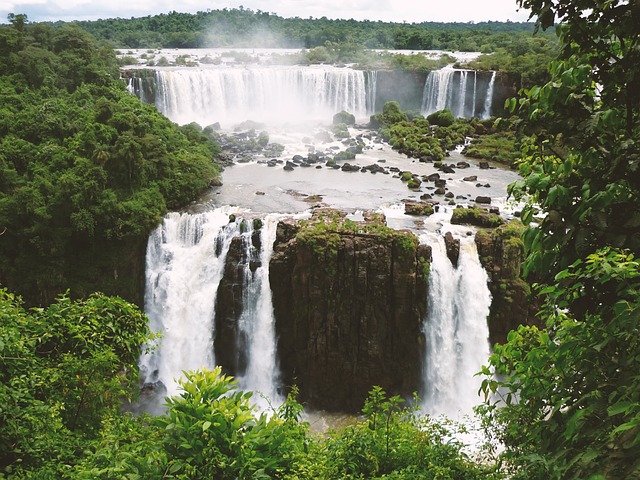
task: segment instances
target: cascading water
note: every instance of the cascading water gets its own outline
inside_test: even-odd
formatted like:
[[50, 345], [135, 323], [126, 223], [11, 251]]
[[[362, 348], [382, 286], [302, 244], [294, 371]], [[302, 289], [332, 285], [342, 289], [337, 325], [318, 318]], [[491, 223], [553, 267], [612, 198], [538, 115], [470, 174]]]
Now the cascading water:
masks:
[[[250, 225], [247, 229], [238, 222], [229, 222], [229, 215], [236, 210], [228, 208], [219, 208], [202, 214], [171, 213], [166, 216], [162, 225], [153, 232], [149, 239], [147, 251], [145, 310], [149, 317], [151, 331], [161, 333], [158, 346], [150, 352], [143, 354], [140, 360], [141, 377], [144, 384], [157, 386], [161, 381], [168, 395], [178, 394], [177, 379], [181, 377], [183, 371], [214, 367], [216, 363], [214, 351], [216, 300], [219, 285], [224, 273], [227, 254], [233, 237], [253, 235]], [[277, 402], [277, 372], [273, 312], [268, 274], [268, 269], [277, 222], [273, 216], [266, 216], [260, 235], [261, 249], [255, 249], [251, 241], [245, 242], [249, 261], [246, 266], [244, 307], [238, 327], [247, 340], [247, 367], [241, 380], [242, 388], [259, 391]], [[258, 260], [261, 265], [252, 269]]]
[[[251, 66], [243, 68], [225, 66], [213, 68], [155, 70], [155, 80], [157, 88], [156, 107], [173, 121], [183, 124], [193, 122], [206, 126], [215, 122], [239, 122], [247, 119], [270, 123], [297, 123], [310, 120], [325, 120], [340, 111], [345, 110], [360, 118], [364, 117], [373, 112], [373, 105], [368, 105], [372, 97], [368, 95], [364, 72], [348, 68], [324, 67], [263, 67]], [[369, 83], [375, 85], [374, 77]]]
[[480, 402], [478, 393], [480, 381], [475, 375], [487, 361], [490, 351], [489, 347], [487, 318], [492, 299], [487, 284], [488, 278], [479, 261], [473, 238], [461, 238], [458, 266], [454, 267], [447, 256], [444, 241], [441, 236], [429, 235], [433, 256], [429, 276], [428, 312], [424, 324], [426, 339], [424, 410], [432, 414], [446, 414], [452, 416], [471, 413], [472, 407]]
[[452, 80], [455, 70], [451, 68], [446, 68], [439, 70], [430, 72], [427, 77], [423, 91], [422, 112], [425, 115], [450, 107], [452, 100], [453, 85]]
[[492, 74], [487, 90], [487, 93], [484, 106], [483, 118], [487, 118], [491, 116], [491, 110], [493, 98], [493, 93], [495, 84], [496, 76], [495, 70]]
[[[262, 221], [262, 226], [260, 230], [260, 251], [250, 245], [250, 259], [244, 267], [244, 274], [243, 311], [238, 322], [242, 337], [246, 338], [247, 349], [246, 353], [246, 369], [243, 376], [239, 378], [241, 387], [249, 390], [258, 391], [273, 401], [278, 401], [278, 372], [275, 335], [275, 321], [273, 311], [271, 291], [269, 280], [269, 264], [276, 235], [277, 217], [273, 215], [267, 215]], [[249, 228], [245, 235], [249, 237], [253, 235], [253, 229]], [[254, 270], [253, 265], [259, 265]]]
[[[457, 117], [471, 118], [478, 115], [487, 119], [491, 114], [496, 73], [493, 71], [490, 82], [479, 80], [477, 71], [457, 69], [446, 67], [439, 70], [433, 71], [428, 74], [424, 85], [421, 112], [425, 116], [439, 110], [448, 109]], [[473, 81], [469, 80], [473, 77]]]
[[150, 236], [147, 247], [146, 268], [145, 311], [149, 318], [151, 331], [161, 333], [158, 347], [149, 353], [143, 354], [140, 360], [141, 378], [144, 383], [151, 384], [160, 381], [166, 387], [168, 396], [178, 392], [176, 380], [182, 375], [182, 371], [213, 367], [215, 363], [213, 348], [214, 313], [217, 287], [223, 274], [225, 258], [231, 239], [237, 230], [236, 224], [229, 224], [229, 211], [219, 209], [198, 215], [171, 213], [166, 216], [163, 223]]

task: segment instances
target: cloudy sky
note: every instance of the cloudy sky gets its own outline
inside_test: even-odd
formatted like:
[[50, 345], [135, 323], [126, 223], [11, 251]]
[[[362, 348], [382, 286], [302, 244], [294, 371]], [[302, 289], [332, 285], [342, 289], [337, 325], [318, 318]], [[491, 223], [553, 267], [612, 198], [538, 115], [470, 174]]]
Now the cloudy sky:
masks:
[[459, 21], [463, 22], [492, 20], [497, 21], [527, 21], [528, 15], [526, 11], [517, 11], [516, 0], [309, 0], [239, 0], [236, 4], [221, 0], [142, 0], [0, 0], [0, 23], [6, 23], [7, 13], [26, 13], [30, 21], [85, 20], [104, 18], [122, 18], [137, 17], [169, 12], [174, 10], [180, 12], [192, 12], [237, 7], [241, 5], [245, 8], [275, 13], [281, 16], [306, 18], [311, 17], [345, 18], [406, 22], [440, 21], [445, 22]]

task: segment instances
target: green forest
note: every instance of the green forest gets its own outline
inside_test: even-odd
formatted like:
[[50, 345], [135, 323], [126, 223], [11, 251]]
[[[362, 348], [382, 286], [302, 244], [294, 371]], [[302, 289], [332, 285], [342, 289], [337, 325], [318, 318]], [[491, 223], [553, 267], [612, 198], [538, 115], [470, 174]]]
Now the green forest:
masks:
[[[31, 24], [23, 14], [11, 14], [0, 30], [0, 426], [0, 479], [189, 479], [198, 478], [365, 479], [640, 479], [640, 48], [640, 3], [621, 0], [593, 1], [516, 0], [519, 6], [531, 9], [534, 24], [510, 26], [537, 35], [557, 34], [557, 47], [544, 79], [507, 101], [508, 117], [496, 119], [492, 126], [469, 122], [453, 123], [446, 112], [413, 123], [391, 103], [377, 119], [387, 138], [411, 154], [438, 156], [451, 139], [422, 136], [418, 130], [441, 122], [452, 137], [474, 129], [489, 129], [498, 145], [507, 137], [510, 162], [515, 161], [522, 178], [510, 187], [512, 197], [527, 202], [522, 212], [525, 277], [541, 301], [540, 326], [522, 326], [508, 334], [507, 343], [496, 345], [481, 373], [486, 402], [476, 408], [491, 444], [474, 456], [453, 438], [460, 425], [420, 414], [415, 405], [373, 386], [359, 419], [320, 437], [304, 422], [294, 386], [286, 402], [264, 415], [250, 405], [251, 396], [220, 370], [187, 372], [180, 395], [167, 399], [167, 411], [160, 416], [134, 415], [122, 406], [135, 399], [139, 352], [154, 342], [141, 309], [116, 295], [139, 301], [140, 285], [122, 284], [115, 270], [132, 268], [127, 259], [140, 248], [167, 211], [185, 206], [219, 178], [218, 146], [196, 125], [179, 127], [128, 93], [119, 76], [114, 46], [176, 46], [182, 31], [189, 46], [202, 45], [203, 26], [226, 14], [236, 22], [263, 19], [271, 31], [288, 28], [286, 37], [309, 47], [348, 40], [376, 48], [410, 48], [413, 33], [420, 48], [474, 49], [505, 56], [509, 45], [490, 45], [490, 37], [518, 37], [498, 24], [456, 24], [447, 37], [443, 25], [386, 25], [370, 22], [315, 20], [290, 20], [244, 9], [73, 24]], [[242, 24], [230, 22], [229, 33]]]
[[516, 42], [530, 35], [534, 27], [532, 23], [494, 22], [470, 23], [438, 23], [428, 22], [412, 24], [318, 18], [284, 18], [272, 13], [240, 8], [209, 10], [193, 14], [174, 12], [147, 17], [126, 19], [109, 19], [93, 21], [77, 22], [79, 26], [93, 34], [96, 38], [108, 41], [114, 48], [164, 48], [251, 47], [258, 45], [275, 48], [310, 48], [323, 46], [327, 43], [351, 43], [374, 49], [447, 50], [492, 52], [514, 41], [513, 36], [517, 37]]

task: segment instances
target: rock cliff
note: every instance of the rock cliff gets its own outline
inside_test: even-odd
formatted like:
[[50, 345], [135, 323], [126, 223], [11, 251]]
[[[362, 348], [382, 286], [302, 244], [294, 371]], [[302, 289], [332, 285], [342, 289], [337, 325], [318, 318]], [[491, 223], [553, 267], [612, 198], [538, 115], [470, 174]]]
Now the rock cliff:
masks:
[[280, 365], [285, 385], [299, 385], [301, 399], [307, 406], [318, 409], [358, 411], [372, 386], [379, 385], [392, 394], [410, 396], [421, 383], [424, 343], [421, 327], [426, 307], [426, 283], [431, 252], [427, 246], [419, 246], [416, 237], [409, 232], [392, 230], [385, 226], [383, 216], [378, 214], [366, 216], [364, 222], [351, 222], [336, 210], [317, 210], [311, 220], [301, 221], [287, 220], [280, 222], [270, 265], [270, 281], [272, 289]]
[[489, 325], [491, 345], [505, 342], [508, 332], [521, 324], [536, 324], [538, 320], [535, 316], [538, 304], [531, 296], [530, 287], [522, 277], [521, 263], [524, 257], [524, 248], [521, 236], [524, 227], [519, 221], [515, 220], [495, 228], [478, 231], [475, 238], [480, 260], [490, 279], [489, 286], [492, 296], [492, 302], [488, 321]]

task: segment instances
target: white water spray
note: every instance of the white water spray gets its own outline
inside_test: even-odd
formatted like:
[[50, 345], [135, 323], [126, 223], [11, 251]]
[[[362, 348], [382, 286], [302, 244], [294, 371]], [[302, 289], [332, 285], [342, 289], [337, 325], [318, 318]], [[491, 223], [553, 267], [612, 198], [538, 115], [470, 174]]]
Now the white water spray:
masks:
[[[488, 118], [491, 114], [496, 73], [494, 71], [488, 84], [484, 82], [478, 82], [477, 72], [472, 70], [455, 69], [450, 66], [428, 73], [423, 90], [421, 113], [425, 116], [440, 110], [448, 109], [457, 117], [471, 118], [475, 116], [477, 111], [482, 111], [482, 118]], [[476, 102], [483, 102], [478, 109]], [[473, 82], [469, 80], [473, 72]]]
[[276, 350], [275, 329], [269, 274], [269, 267], [278, 220], [276, 215], [268, 215], [262, 221], [259, 251], [252, 243], [253, 230], [251, 222], [229, 222], [229, 215], [238, 210], [226, 207], [200, 214], [171, 213], [166, 216], [162, 225], [153, 232], [149, 239], [147, 253], [145, 310], [150, 320], [150, 329], [161, 334], [157, 349], [142, 355], [140, 361], [141, 376], [144, 383], [153, 384], [159, 381], [166, 387], [168, 396], [179, 393], [177, 381], [184, 371], [215, 367], [216, 363], [214, 351], [216, 300], [219, 286], [224, 274], [226, 259], [233, 237], [242, 236], [247, 262], [239, 266], [243, 269], [243, 310], [238, 322], [238, 334], [246, 339], [245, 350], [237, 353], [246, 357], [246, 368], [239, 380], [242, 389], [260, 392], [265, 398], [254, 397], [255, 404], [267, 408], [267, 398], [273, 406], [281, 402], [278, 393], [279, 379]]
[[484, 110], [482, 117], [484, 119], [488, 118], [491, 116], [493, 97], [493, 93], [495, 85], [496, 75], [495, 70], [492, 74], [487, 91], [487, 94], [485, 99]]
[[157, 89], [156, 104], [159, 110], [172, 120], [181, 124], [196, 122], [202, 125], [208, 125], [217, 121], [238, 122], [249, 119], [269, 123], [297, 123], [320, 119], [324, 121], [343, 109], [361, 119], [374, 111], [367, 104], [367, 91], [364, 72], [358, 70], [325, 66], [258, 67], [254, 66], [242, 68], [225, 66], [214, 68], [170, 69], [155, 71]]
[[140, 364], [142, 380], [149, 383], [161, 381], [167, 389], [168, 396], [178, 394], [177, 379], [181, 377], [183, 371], [215, 367], [213, 346], [215, 303], [218, 285], [224, 272], [224, 263], [231, 239], [237, 232], [237, 225], [229, 222], [230, 209], [225, 208], [197, 215], [171, 213], [166, 216], [163, 223], [151, 235], [148, 242], [146, 261], [145, 311], [149, 318], [151, 331], [161, 333], [158, 347], [150, 353], [141, 355]]
[[424, 410], [432, 414], [443, 414], [454, 416], [471, 413], [472, 407], [481, 401], [478, 392], [481, 381], [476, 375], [489, 357], [489, 334], [487, 322], [491, 300], [487, 284], [487, 274], [480, 264], [473, 238], [461, 238], [459, 264], [455, 269], [446, 254], [445, 242], [441, 236], [429, 235], [428, 240], [432, 247], [433, 255], [429, 277], [428, 311], [424, 326], [426, 341]]
[[[261, 247], [259, 258], [260, 266], [252, 272], [249, 264], [245, 269], [245, 288], [243, 310], [239, 323], [239, 327], [248, 340], [247, 350], [247, 367], [244, 376], [239, 379], [241, 387], [248, 390], [257, 391], [264, 395], [274, 403], [281, 403], [277, 389], [279, 385], [276, 345], [275, 324], [272, 301], [272, 294], [269, 279], [269, 264], [273, 250], [278, 220], [276, 215], [268, 215], [263, 220], [263, 224], [260, 231]], [[260, 399], [254, 397], [255, 401], [261, 405]]]

